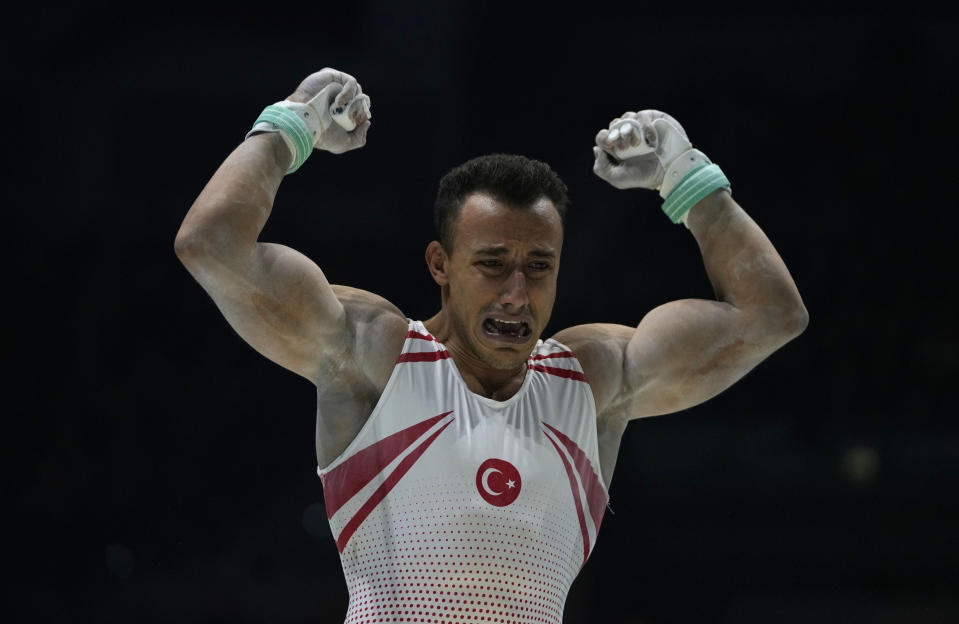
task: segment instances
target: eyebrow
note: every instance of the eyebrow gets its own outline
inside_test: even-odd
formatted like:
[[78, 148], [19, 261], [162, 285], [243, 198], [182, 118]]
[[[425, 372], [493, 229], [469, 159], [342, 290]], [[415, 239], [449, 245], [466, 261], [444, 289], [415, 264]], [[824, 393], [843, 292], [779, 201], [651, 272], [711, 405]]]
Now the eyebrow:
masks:
[[[473, 255], [486, 255], [501, 256], [506, 255], [511, 251], [505, 246], [499, 245], [480, 248], [473, 251]], [[538, 248], [539, 249], [534, 249], [529, 252], [530, 256], [546, 258], [556, 258], [556, 253], [548, 249]]]

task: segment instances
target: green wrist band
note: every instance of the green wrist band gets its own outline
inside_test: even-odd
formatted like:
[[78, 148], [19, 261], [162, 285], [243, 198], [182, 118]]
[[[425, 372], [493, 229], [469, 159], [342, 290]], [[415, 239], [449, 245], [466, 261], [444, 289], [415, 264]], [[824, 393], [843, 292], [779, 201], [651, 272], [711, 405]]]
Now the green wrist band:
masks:
[[304, 120], [288, 108], [276, 105], [268, 105], [257, 119], [254, 125], [261, 122], [267, 122], [276, 126], [279, 131], [284, 133], [291, 138], [296, 149], [293, 155], [293, 160], [286, 174], [295, 172], [306, 160], [313, 151], [313, 139], [310, 129]]
[[663, 210], [673, 223], [679, 223], [690, 209], [708, 194], [717, 189], [730, 187], [730, 183], [717, 164], [707, 164], [696, 168], [686, 174], [683, 178], [673, 189], [662, 205]]

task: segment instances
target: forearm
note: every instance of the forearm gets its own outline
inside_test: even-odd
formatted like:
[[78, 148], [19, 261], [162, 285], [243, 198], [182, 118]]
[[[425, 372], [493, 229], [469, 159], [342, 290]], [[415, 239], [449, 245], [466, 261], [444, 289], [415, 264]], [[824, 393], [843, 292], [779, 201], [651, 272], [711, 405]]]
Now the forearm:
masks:
[[691, 208], [687, 222], [700, 248], [707, 273], [717, 298], [741, 310], [773, 331], [788, 333], [800, 333], [807, 323], [807, 313], [797, 288], [785, 264], [772, 244], [759, 227], [725, 190], [717, 190]]
[[292, 157], [283, 141], [276, 132], [256, 135], [244, 141], [231, 153], [218, 169], [190, 208], [176, 236], [176, 248], [178, 255], [214, 254], [222, 258], [234, 257], [249, 253], [254, 246], [271, 212], [276, 193]]

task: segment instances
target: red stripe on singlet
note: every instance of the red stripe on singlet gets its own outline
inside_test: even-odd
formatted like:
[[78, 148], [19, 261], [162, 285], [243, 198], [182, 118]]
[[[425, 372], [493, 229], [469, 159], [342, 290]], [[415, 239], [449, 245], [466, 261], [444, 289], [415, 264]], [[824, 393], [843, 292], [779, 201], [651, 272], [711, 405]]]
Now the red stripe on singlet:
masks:
[[573, 459], [574, 464], [586, 491], [587, 501], [593, 523], [598, 533], [608, 499], [600, 480], [595, 471], [587, 455], [579, 445], [562, 432], [544, 421], [542, 424], [554, 433], [559, 440], [566, 448]]
[[403, 353], [398, 358], [397, 363], [410, 362], [427, 362], [436, 361], [444, 359], [448, 359], [450, 355], [448, 351], [444, 350], [443, 351]]
[[544, 354], [537, 355], [531, 358], [532, 360], [536, 361], [551, 358], [571, 358], [576, 356], [570, 351], [562, 351], [564, 352], [559, 352]]
[[583, 542], [583, 560], [581, 567], [585, 564], [589, 554], [589, 539], [583, 507], [579, 494], [579, 488], [573, 473], [573, 468], [568, 460], [554, 440], [548, 435], [545, 437], [552, 443], [564, 465], [570, 485], [577, 515], [582, 534]]
[[451, 420], [442, 426], [403, 459], [396, 468], [374, 492], [350, 520], [337, 538], [336, 543], [339, 552], [342, 553], [349, 540], [361, 524], [376, 507], [411, 468], [433, 442], [453, 421]]
[[423, 334], [410, 330], [407, 335], [408, 338], [421, 339], [421, 340], [434, 341], [435, 343], [435, 338], [427, 334]]
[[[415, 352], [401, 353], [397, 360], [397, 363], [410, 362], [428, 362], [446, 359], [450, 357], [449, 353], [445, 349], [440, 351], [426, 352]], [[409, 329], [407, 336], [408, 338], [436, 342], [435, 338], [428, 334], [423, 334]]]
[[327, 513], [330, 518], [350, 499], [362, 489], [390, 463], [432, 427], [452, 412], [450, 411], [422, 421], [386, 437], [357, 452], [321, 477]]
[[584, 374], [577, 371], [541, 365], [535, 365], [531, 364], [527, 367], [532, 370], [543, 372], [556, 376], [575, 380], [584, 382], [588, 382]]

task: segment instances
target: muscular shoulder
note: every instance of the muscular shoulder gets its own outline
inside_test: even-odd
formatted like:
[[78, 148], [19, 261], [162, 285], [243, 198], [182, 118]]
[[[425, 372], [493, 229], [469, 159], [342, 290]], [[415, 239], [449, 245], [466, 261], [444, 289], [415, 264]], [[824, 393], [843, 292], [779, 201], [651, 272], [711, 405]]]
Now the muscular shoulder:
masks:
[[348, 333], [348, 348], [355, 361], [375, 385], [381, 388], [386, 384], [396, 359], [406, 338], [408, 321], [400, 309], [383, 297], [361, 289], [340, 285], [332, 285], [332, 289], [344, 308]]
[[600, 323], [575, 326], [562, 330], [553, 336], [555, 340], [569, 347], [581, 364], [593, 394], [598, 414], [602, 414], [614, 408], [616, 403], [622, 395], [624, 380], [624, 369], [626, 348], [634, 329], [623, 325]]
[[396, 317], [405, 322], [405, 317], [400, 309], [386, 299], [368, 291], [344, 285], [332, 284], [331, 287], [337, 298], [354, 318], [366, 320], [383, 317]]

